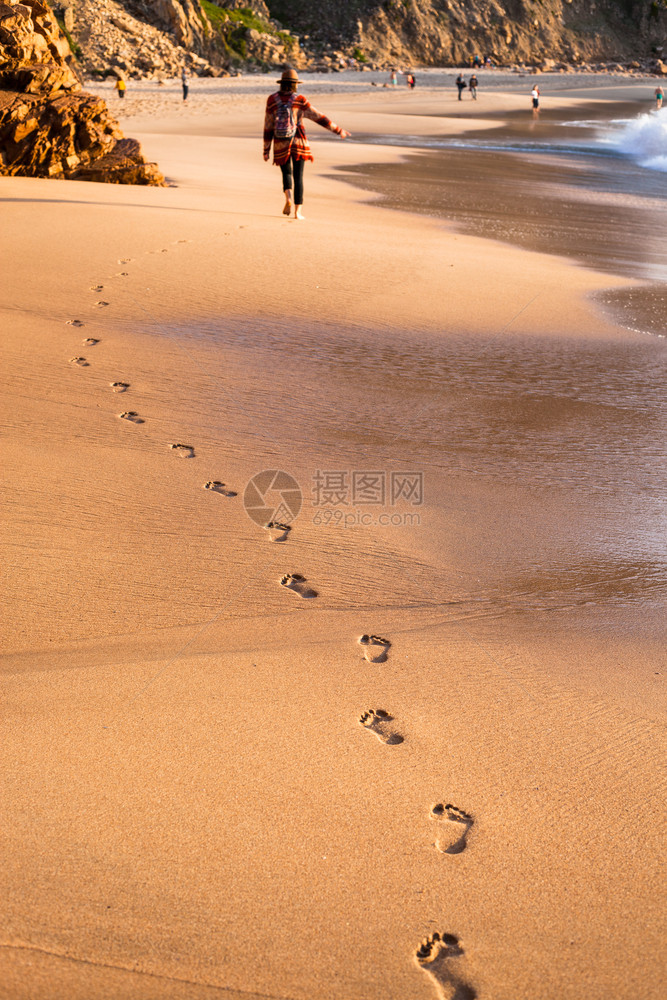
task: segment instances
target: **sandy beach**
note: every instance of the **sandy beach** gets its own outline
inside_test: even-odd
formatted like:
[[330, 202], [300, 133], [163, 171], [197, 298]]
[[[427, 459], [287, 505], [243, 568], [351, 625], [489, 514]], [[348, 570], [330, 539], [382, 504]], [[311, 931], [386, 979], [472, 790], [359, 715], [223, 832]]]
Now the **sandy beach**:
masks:
[[[177, 82], [131, 86], [120, 121], [171, 182], [163, 189], [0, 177], [4, 237], [1, 284], [5, 488], [3, 670], [5, 697], [0, 997], [9, 1000], [150, 1000], [224, 997], [230, 1000], [657, 1000], [664, 988], [665, 598], [666, 594], [664, 339], [633, 330], [600, 302], [650, 285], [638, 274], [494, 235], [494, 199], [484, 203], [490, 226], [467, 229], [434, 194], [433, 212], [408, 201], [425, 177], [445, 188], [449, 180], [423, 142], [496, 133], [527, 106], [531, 81], [497, 73], [484, 79], [477, 102], [458, 103], [448, 75], [420, 74], [415, 93], [373, 87], [359, 74], [306, 78], [302, 90], [320, 110], [354, 133], [349, 143], [310, 125], [315, 162], [306, 166], [305, 222], [283, 218], [279, 171], [260, 157], [263, 108], [274, 78], [195, 81], [185, 108]], [[544, 106], [571, 114], [644, 100], [650, 81], [554, 78]], [[622, 192], [597, 196], [609, 212], [639, 205]], [[292, 518], [289, 532], [267, 531], [256, 491], [276, 521]], [[667, 276], [651, 257], [652, 295], [662, 295]], [[98, 88], [118, 114], [109, 83]]]

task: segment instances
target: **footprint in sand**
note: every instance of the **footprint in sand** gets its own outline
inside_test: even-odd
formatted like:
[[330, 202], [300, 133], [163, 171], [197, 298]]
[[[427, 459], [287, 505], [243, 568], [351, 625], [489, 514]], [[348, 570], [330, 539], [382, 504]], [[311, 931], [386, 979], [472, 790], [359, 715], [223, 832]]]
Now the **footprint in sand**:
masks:
[[95, 306], [100, 308], [109, 306], [109, 302], [104, 300], [100, 300], [95, 303]]
[[120, 414], [119, 413], [119, 418], [132, 422], [136, 424], [142, 424], [145, 422], [143, 418], [140, 418], [138, 414], [134, 411], [126, 411]]
[[309, 587], [305, 587], [306, 578], [299, 574], [286, 574], [281, 578], [280, 582], [282, 586], [293, 591], [303, 598], [308, 599], [316, 598], [318, 595], [316, 591]]
[[84, 357], [75, 357], [70, 359], [70, 363], [82, 367], [90, 365]]
[[272, 521], [263, 526], [268, 531], [270, 541], [275, 542], [281, 542], [286, 540], [291, 529], [290, 525]]
[[130, 383], [120, 382], [114, 382], [109, 384], [114, 392], [122, 393], [126, 391], [130, 387]]
[[75, 327], [82, 327], [85, 325], [84, 322], [78, 319], [72, 319], [74, 320], [70, 320], [66, 321], [66, 325], [71, 325]]
[[183, 458], [190, 458], [195, 457], [194, 447], [179, 443], [176, 443], [169, 446], [171, 450], [174, 450], [176, 454]]
[[129, 272], [128, 272], [122, 271], [124, 272], [119, 272], [114, 275], [114, 277], [124, 277], [129, 276]]
[[456, 935], [436, 933], [424, 940], [414, 955], [418, 965], [433, 978], [441, 1000], [475, 1000], [477, 993], [461, 977], [456, 960], [465, 953]]
[[129, 263], [133, 261], [135, 259], [131, 258], [125, 258], [123, 259], [118, 259], [117, 262], [120, 265], [124, 265]]
[[90, 286], [90, 290], [91, 290], [98, 293], [102, 291], [104, 287], [103, 285], [98, 285], [94, 286]]
[[220, 481], [210, 481], [204, 484], [204, 489], [211, 490], [226, 497], [236, 497], [238, 493], [226, 489], [224, 483]]
[[388, 640], [376, 635], [365, 634], [360, 637], [359, 642], [364, 648], [364, 656], [367, 661], [375, 663], [385, 662], [387, 659], [388, 650], [391, 646], [391, 642]]
[[398, 745], [404, 741], [404, 737], [397, 732], [390, 724], [393, 720], [393, 716], [384, 710], [380, 709], [373, 710], [372, 709], [363, 713], [359, 719], [359, 723], [374, 733], [380, 742], [389, 745]]
[[99, 343], [99, 339], [91, 338], [86, 338], [82, 343], [86, 346], [93, 346]]
[[450, 804], [437, 803], [430, 811], [430, 818], [438, 822], [438, 832], [435, 846], [441, 853], [452, 854], [459, 854], [467, 847], [467, 835], [474, 822], [473, 816]]

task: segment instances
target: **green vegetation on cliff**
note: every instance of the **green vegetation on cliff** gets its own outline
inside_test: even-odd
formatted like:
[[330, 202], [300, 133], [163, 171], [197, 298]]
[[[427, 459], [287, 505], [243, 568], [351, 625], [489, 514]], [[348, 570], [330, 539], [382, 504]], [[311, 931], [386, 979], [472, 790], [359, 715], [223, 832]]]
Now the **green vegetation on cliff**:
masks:
[[247, 31], [254, 31], [277, 40], [289, 51], [294, 41], [288, 33], [278, 30], [255, 13], [250, 7], [234, 8], [225, 7], [208, 0], [200, 0], [201, 7], [212, 27], [218, 36], [225, 50], [232, 58], [243, 59], [248, 58]]

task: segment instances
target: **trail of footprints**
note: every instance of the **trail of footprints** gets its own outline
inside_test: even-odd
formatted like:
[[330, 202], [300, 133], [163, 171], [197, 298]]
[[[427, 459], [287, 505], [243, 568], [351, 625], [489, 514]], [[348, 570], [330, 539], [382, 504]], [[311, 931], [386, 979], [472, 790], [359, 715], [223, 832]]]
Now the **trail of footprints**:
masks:
[[[179, 458], [192, 458], [196, 457], [194, 446], [181, 443], [173, 443], [168, 446]], [[220, 481], [213, 480], [205, 483], [205, 488], [229, 498], [236, 497], [237, 493], [230, 489], [225, 488], [225, 484]], [[133, 410], [127, 410], [118, 414], [118, 419], [137, 425], [145, 424], [145, 418]], [[124, 393], [131, 389], [131, 383], [118, 380], [109, 383], [109, 388], [116, 393]], [[90, 367], [90, 363], [86, 357], [77, 355], [69, 359], [70, 364], [81, 368]], [[87, 324], [77, 317], [66, 321], [66, 325], [81, 329]], [[83, 346], [91, 348], [99, 344], [101, 338], [87, 337], [82, 342]], [[95, 308], [105, 308], [111, 305], [110, 301], [105, 299], [99, 299], [93, 303]], [[99, 294], [104, 291], [105, 286], [101, 284], [90, 285], [90, 291]], [[126, 278], [130, 276], [130, 271], [123, 270], [113, 274], [114, 278]], [[119, 258], [117, 263], [122, 266], [132, 263], [135, 258]], [[169, 253], [168, 247], [148, 253]], [[190, 243], [190, 240], [178, 239], [175, 244]]]
[[[414, 955], [415, 964], [432, 978], [440, 1000], [476, 1000], [478, 993], [469, 985], [464, 958], [464, 950], [458, 937], [450, 933], [436, 932], [421, 942]], [[451, 803], [437, 803], [431, 807], [429, 817], [435, 831], [435, 849], [440, 853], [452, 856], [461, 854], [467, 847], [469, 834], [474, 822], [473, 816]], [[403, 744], [405, 739], [391, 714], [383, 708], [372, 708], [363, 712], [358, 720], [360, 725], [375, 736], [382, 745], [392, 747]], [[365, 661], [373, 665], [387, 662], [392, 644], [390, 640], [374, 634], [365, 633], [358, 640]], [[287, 573], [280, 580], [280, 585], [302, 599], [315, 599], [319, 594], [300, 573]], [[271, 520], [264, 527], [270, 541], [279, 543], [287, 541], [291, 530], [290, 524]], [[202, 488], [227, 498], [237, 497], [237, 493], [220, 480], [208, 480]], [[193, 444], [171, 443], [168, 448], [181, 458], [196, 458], [196, 453]], [[129, 410], [118, 414], [119, 419], [139, 425], [146, 421], [135, 411]], [[131, 389], [131, 383], [115, 380], [108, 385], [114, 393], [124, 393]], [[90, 367], [86, 357], [76, 356], [70, 359], [70, 364], [80, 367]], [[88, 348], [101, 343], [98, 338], [88, 337], [82, 343]], [[86, 324], [80, 319], [70, 319], [66, 324], [79, 328]], [[111, 304], [105, 300], [94, 302], [95, 308], [105, 308]], [[92, 285], [90, 290], [98, 294], [104, 290], [104, 285]], [[132, 258], [118, 259], [119, 266], [132, 263]], [[128, 277], [130, 272], [120, 271], [114, 277]], [[169, 249], [165, 248], [147, 253], [167, 253]], [[178, 239], [177, 244], [191, 241]]]
[[[468, 974], [463, 960], [464, 950], [459, 938], [453, 934], [436, 932], [421, 943], [414, 955], [416, 965], [431, 977], [440, 1000], [475, 1000], [477, 993], [468, 980]], [[474, 822], [473, 816], [451, 803], [437, 803], [431, 807], [429, 817], [435, 828], [435, 847], [438, 852], [448, 855], [459, 855], [466, 849], [469, 834]], [[404, 743], [405, 739], [391, 714], [381, 707], [364, 711], [359, 719], [359, 724], [373, 734], [382, 745], [392, 747]], [[370, 663], [382, 663], [387, 661], [392, 644], [388, 639], [372, 634], [364, 634], [357, 641], [363, 648], [365, 660]]]

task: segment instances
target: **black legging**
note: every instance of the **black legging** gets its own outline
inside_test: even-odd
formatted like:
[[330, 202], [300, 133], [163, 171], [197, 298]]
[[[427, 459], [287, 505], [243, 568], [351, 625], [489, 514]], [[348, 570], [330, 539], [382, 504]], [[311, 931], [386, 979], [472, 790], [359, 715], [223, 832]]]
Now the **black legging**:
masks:
[[294, 176], [294, 201], [295, 205], [303, 205], [303, 176], [305, 160], [301, 159], [296, 159], [293, 152], [288, 160], [285, 164], [281, 164], [281, 168], [283, 180], [283, 191], [291, 190]]

